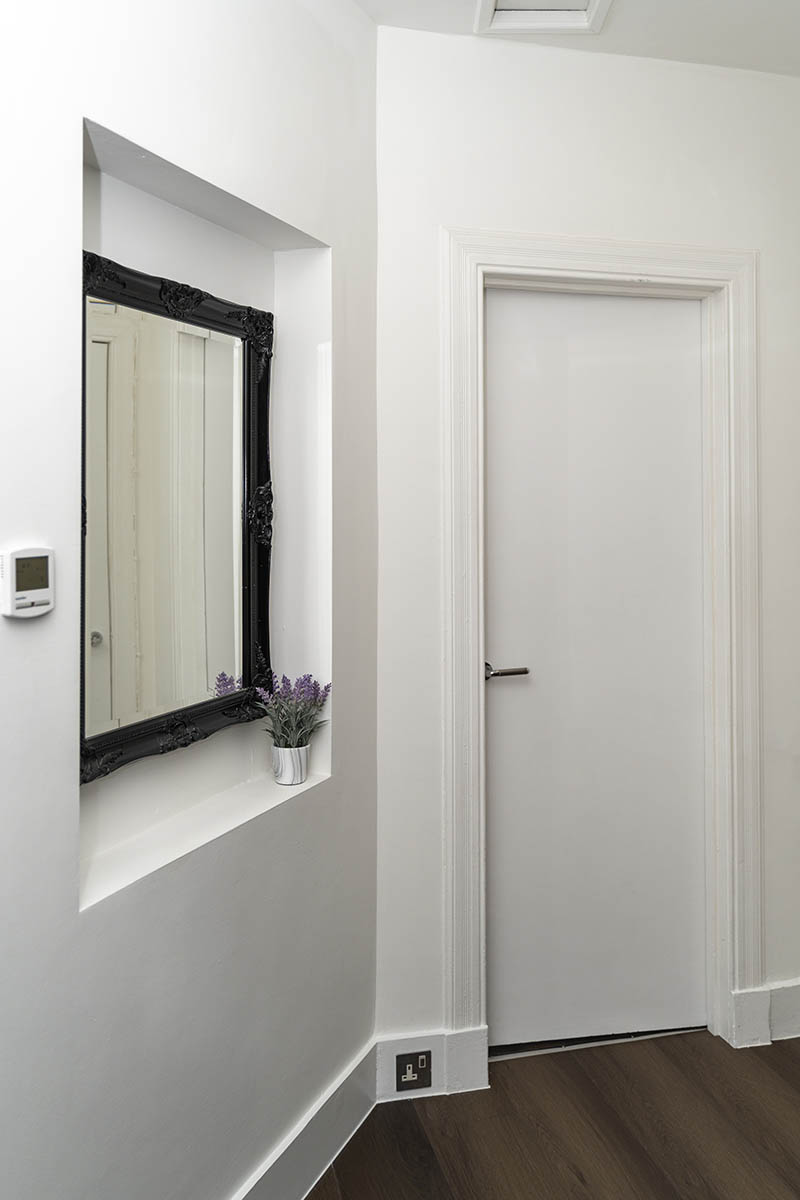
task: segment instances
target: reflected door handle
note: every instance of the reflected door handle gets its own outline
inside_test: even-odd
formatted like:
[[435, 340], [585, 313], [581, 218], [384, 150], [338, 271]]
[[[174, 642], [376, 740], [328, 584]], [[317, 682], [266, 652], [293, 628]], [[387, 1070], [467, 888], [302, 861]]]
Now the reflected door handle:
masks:
[[484, 677], [487, 682], [490, 678], [513, 676], [528, 675], [530, 672], [528, 667], [519, 667], [495, 669], [490, 662], [485, 662], [485, 673]]
[[90, 639], [90, 643], [93, 648], [100, 646], [103, 642], [103, 634], [96, 630], [91, 632]]

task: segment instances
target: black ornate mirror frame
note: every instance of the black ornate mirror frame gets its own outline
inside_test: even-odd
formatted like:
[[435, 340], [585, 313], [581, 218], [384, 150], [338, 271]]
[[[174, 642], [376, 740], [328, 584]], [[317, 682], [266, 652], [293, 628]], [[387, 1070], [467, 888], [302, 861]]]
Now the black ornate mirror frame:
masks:
[[[187, 285], [144, 274], [85, 251], [83, 267], [83, 351], [84, 355], [82, 485], [83, 500], [81, 594], [81, 713], [80, 780], [83, 785], [143, 756], [166, 753], [204, 739], [221, 728], [257, 719], [263, 714], [254, 702], [254, 686], [269, 686], [270, 674], [269, 622], [269, 586], [272, 534], [273, 497], [270, 473], [269, 434], [269, 402], [273, 331], [273, 314], [227, 302]], [[86, 301], [88, 295], [241, 338], [244, 345], [242, 547], [242, 673], [245, 689], [91, 737], [85, 736], [85, 575], [87, 515], [86, 506]]]

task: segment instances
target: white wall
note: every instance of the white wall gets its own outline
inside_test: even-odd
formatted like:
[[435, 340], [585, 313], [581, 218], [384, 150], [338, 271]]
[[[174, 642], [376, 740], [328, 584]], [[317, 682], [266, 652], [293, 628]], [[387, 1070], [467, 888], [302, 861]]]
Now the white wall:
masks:
[[800, 115], [800, 80], [724, 69], [555, 50], [530, 45], [381, 29], [378, 54], [379, 240], [379, 846], [378, 1025], [384, 1031], [436, 1026], [442, 1022], [441, 896], [441, 493], [439, 228], [451, 226], [761, 250], [761, 367], [767, 962], [772, 979], [800, 976], [797, 863], [800, 856], [800, 641], [795, 628], [800, 595], [800, 480], [796, 467], [800, 412], [795, 397], [800, 366], [800, 234], [800, 164], [793, 146]]
[[[6, 683], [1, 713], [4, 772], [0, 1026], [4, 1044], [0, 1131], [4, 1194], [17, 1200], [226, 1200], [372, 1035], [374, 998], [376, 533], [374, 385], [374, 28], [349, 0], [234, 0], [223, 8], [207, 0], [186, 8], [144, 0], [103, 11], [49, 2], [33, 10], [20, 5], [6, 15], [0, 71], [7, 161], [16, 163], [15, 185], [4, 189], [4, 344], [15, 347], [0, 366], [4, 404], [0, 460], [0, 541], [53, 544], [57, 554], [57, 610], [39, 623], [2, 622], [0, 649]], [[79, 787], [77, 778], [79, 621], [82, 121], [86, 116], [333, 246], [334, 397], [333, 676], [338, 699], [333, 778], [83, 911], [78, 910]], [[186, 786], [181, 764], [197, 753], [210, 773], [235, 769], [239, 731], [233, 729], [195, 748], [124, 769], [140, 772], [143, 800], [153, 788]], [[226, 294], [192, 269], [175, 273]]]
[[83, 248], [144, 272], [196, 286], [224, 299], [270, 311], [274, 309], [274, 254], [270, 249], [107, 174], [84, 165]]
[[309, 670], [326, 681], [330, 678], [330, 592], [331, 546], [330, 494], [331, 480], [330, 380], [331, 362], [330, 251], [313, 249], [280, 252], [275, 255], [276, 352], [273, 363], [272, 389], [275, 400], [271, 437], [276, 502], [271, 594], [271, 634], [275, 669], [293, 676]]

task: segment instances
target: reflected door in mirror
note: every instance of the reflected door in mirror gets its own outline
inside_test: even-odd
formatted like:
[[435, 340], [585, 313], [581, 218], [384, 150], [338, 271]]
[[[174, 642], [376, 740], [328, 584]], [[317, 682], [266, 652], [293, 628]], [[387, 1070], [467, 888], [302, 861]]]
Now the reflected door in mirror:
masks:
[[85, 635], [85, 735], [89, 737], [213, 698], [216, 674], [242, 671], [243, 342], [234, 336], [89, 296], [86, 303], [86, 451]]

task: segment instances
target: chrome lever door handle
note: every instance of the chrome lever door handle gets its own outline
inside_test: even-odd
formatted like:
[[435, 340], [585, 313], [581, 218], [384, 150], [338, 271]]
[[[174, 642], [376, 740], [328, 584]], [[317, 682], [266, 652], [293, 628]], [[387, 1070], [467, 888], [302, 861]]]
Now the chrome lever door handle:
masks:
[[485, 662], [485, 672], [484, 677], [487, 682], [490, 678], [513, 676], [528, 675], [530, 672], [528, 667], [520, 667], [495, 669], [490, 662]]

